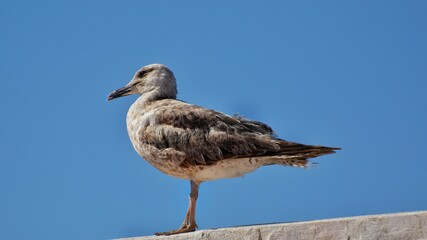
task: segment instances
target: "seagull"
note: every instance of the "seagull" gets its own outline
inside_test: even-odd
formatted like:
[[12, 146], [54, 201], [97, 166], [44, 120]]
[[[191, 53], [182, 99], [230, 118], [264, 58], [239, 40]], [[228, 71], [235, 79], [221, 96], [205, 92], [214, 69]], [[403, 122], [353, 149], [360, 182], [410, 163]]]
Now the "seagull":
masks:
[[188, 209], [182, 224], [178, 229], [154, 234], [159, 235], [169, 235], [195, 231], [197, 227], [196, 220], [196, 202], [198, 197], [199, 187], [202, 182], [225, 178], [232, 178], [242, 176], [263, 166], [276, 165], [305, 168], [309, 167], [310, 163], [308, 159], [335, 152], [338, 148], [308, 145], [287, 141], [277, 137], [270, 126], [261, 122], [250, 120], [241, 116], [231, 116], [223, 113], [187, 103], [177, 99], [177, 88], [175, 76], [169, 68], [161, 64], [150, 64], [137, 71], [129, 83], [108, 95], [107, 101], [128, 95], [136, 94], [141, 96], [131, 105], [126, 118], [128, 134], [135, 150], [139, 155], [153, 166], [165, 174], [190, 181], [191, 188]]

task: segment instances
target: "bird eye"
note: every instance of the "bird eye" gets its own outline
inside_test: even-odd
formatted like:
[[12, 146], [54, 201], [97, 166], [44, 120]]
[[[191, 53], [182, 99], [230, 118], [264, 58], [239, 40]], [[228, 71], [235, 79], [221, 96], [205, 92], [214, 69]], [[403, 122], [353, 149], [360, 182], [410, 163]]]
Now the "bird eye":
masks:
[[138, 73], [138, 77], [141, 78], [145, 76], [147, 72], [145, 71], [141, 71]]

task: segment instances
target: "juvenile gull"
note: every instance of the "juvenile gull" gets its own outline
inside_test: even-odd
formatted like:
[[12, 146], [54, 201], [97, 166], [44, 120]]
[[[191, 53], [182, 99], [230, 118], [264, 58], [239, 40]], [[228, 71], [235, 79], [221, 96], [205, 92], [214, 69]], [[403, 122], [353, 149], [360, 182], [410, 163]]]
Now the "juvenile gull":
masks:
[[131, 105], [126, 118], [128, 134], [135, 149], [141, 157], [163, 173], [179, 178], [190, 180], [191, 190], [188, 209], [183, 223], [178, 229], [166, 232], [156, 233], [156, 235], [168, 235], [194, 231], [197, 227], [195, 216], [196, 202], [198, 195], [199, 185], [203, 182], [217, 179], [238, 177], [267, 165], [279, 165], [306, 168], [309, 164], [308, 159], [327, 154], [333, 153], [340, 148], [307, 145], [286, 141], [276, 137], [269, 126], [261, 122], [249, 120], [239, 116], [230, 116], [223, 113], [190, 104], [176, 99], [177, 91], [176, 81], [173, 73], [164, 64], [152, 64], [143, 67], [136, 72], [132, 80], [125, 86], [113, 92], [108, 96], [108, 100], [132, 94], [142, 95]]

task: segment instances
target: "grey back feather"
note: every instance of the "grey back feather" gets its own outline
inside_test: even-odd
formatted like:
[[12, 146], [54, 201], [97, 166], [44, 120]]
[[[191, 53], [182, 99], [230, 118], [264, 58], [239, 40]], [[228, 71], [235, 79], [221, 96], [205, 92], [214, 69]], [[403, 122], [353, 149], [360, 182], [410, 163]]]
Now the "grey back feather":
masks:
[[[263, 123], [246, 119], [240, 116], [231, 116], [212, 110], [193, 105], [174, 99], [165, 99], [154, 101], [145, 106], [145, 111], [152, 111], [153, 122], [147, 126], [140, 138], [141, 143], [153, 146], [160, 150], [165, 149], [172, 148], [186, 155], [180, 166], [209, 165], [224, 159], [261, 156], [294, 155], [302, 155], [299, 157], [313, 157], [319, 154], [308, 151], [312, 146], [290, 143], [275, 137], [271, 127]], [[287, 148], [288, 144], [290, 148], [288, 152]]]

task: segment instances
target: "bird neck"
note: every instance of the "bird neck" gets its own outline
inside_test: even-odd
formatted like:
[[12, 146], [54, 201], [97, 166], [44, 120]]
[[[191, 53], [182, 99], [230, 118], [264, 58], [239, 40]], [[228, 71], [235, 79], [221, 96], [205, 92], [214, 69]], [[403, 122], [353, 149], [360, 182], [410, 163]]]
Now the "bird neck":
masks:
[[176, 88], [164, 89], [166, 88], [157, 87], [141, 95], [138, 99], [138, 102], [139, 100], [141, 104], [145, 105], [150, 103], [156, 101], [164, 99], [176, 99], [177, 92]]

